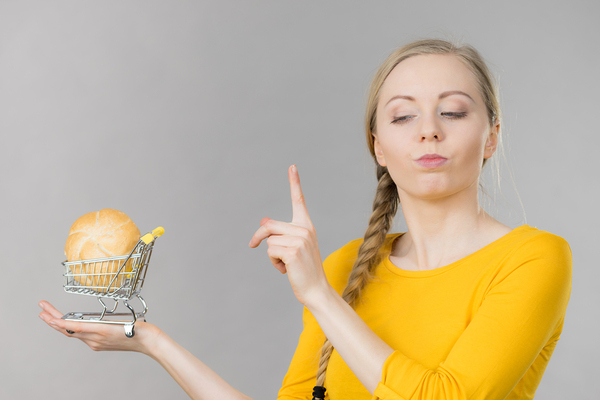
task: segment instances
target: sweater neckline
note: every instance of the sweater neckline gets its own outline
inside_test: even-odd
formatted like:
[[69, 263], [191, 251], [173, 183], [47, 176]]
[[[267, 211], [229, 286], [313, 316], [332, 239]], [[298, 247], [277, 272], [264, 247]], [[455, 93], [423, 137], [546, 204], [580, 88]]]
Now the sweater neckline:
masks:
[[386, 268], [391, 272], [396, 275], [407, 277], [420, 278], [434, 276], [448, 271], [475, 257], [479, 256], [485, 253], [509, 240], [523, 230], [531, 228], [529, 225], [521, 225], [492, 242], [470, 254], [458, 260], [444, 266], [429, 270], [417, 271], [401, 269], [391, 262], [390, 257], [393, 244], [398, 237], [402, 236], [406, 232], [392, 234], [388, 236], [385, 246], [382, 250], [384, 252], [383, 263]]

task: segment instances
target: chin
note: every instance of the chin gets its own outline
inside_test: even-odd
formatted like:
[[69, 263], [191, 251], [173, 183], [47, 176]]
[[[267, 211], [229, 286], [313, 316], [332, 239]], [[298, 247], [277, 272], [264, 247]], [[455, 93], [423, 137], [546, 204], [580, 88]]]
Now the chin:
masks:
[[454, 191], [447, 179], [440, 179], [443, 177], [437, 176], [432, 175], [418, 182], [414, 189], [415, 195], [419, 195], [419, 197], [428, 198], [435, 198], [444, 197], [450, 194]]
[[416, 198], [424, 200], [440, 200], [452, 196], [469, 189], [472, 185], [468, 184], [462, 185], [451, 184], [444, 180], [435, 179], [429, 180], [429, 179], [425, 182], [420, 182], [410, 187], [406, 187], [406, 191], [398, 187], [399, 193], [403, 192], [407, 195]]

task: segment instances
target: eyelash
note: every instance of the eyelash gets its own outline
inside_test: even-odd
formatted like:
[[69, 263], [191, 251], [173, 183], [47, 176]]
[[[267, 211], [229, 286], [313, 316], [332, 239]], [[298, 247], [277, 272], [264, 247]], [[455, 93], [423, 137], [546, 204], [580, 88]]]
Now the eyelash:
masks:
[[[442, 112], [441, 115], [453, 120], [463, 118], [467, 116], [467, 112]], [[412, 119], [412, 116], [401, 116], [403, 117], [398, 117], [393, 119], [391, 123], [394, 124], [402, 124], [408, 122], [411, 117]]]

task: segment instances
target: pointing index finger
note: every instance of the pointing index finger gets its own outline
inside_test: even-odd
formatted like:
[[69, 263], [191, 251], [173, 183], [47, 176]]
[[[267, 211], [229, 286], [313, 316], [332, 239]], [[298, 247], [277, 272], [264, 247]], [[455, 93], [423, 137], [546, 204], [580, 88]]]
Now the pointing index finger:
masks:
[[305, 227], [312, 226], [305, 202], [300, 183], [300, 180], [296, 165], [291, 165], [288, 171], [288, 175], [290, 184], [293, 212], [292, 223]]

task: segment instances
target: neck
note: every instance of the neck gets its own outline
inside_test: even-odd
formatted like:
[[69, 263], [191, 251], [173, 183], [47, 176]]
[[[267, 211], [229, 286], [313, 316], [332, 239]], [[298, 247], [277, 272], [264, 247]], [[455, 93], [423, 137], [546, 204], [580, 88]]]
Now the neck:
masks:
[[409, 269], [424, 270], [437, 268], [455, 261], [475, 251], [489, 243], [491, 236], [496, 237], [499, 233], [490, 234], [491, 228], [499, 225], [504, 226], [492, 218], [480, 207], [478, 199], [477, 184], [475, 183], [469, 187], [459, 192], [447, 197], [435, 199], [427, 199], [417, 198], [399, 189], [399, 195], [404, 216], [409, 230], [398, 242], [393, 251], [392, 256], [397, 257], [403, 257], [403, 265]]

